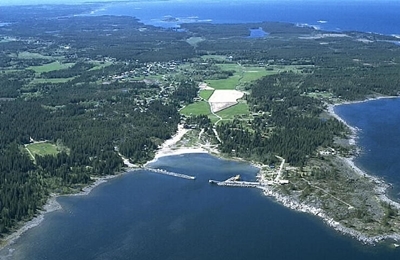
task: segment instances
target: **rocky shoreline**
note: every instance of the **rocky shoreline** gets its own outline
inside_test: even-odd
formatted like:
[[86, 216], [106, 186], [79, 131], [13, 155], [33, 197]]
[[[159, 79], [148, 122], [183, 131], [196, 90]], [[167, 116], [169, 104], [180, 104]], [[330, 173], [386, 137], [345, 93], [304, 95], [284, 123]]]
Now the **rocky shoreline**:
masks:
[[340, 223], [334, 220], [328, 216], [326, 214], [322, 209], [299, 202], [293, 199], [292, 197], [283, 195], [275, 191], [268, 187], [264, 186], [260, 186], [259, 188], [263, 190], [264, 195], [274, 198], [278, 202], [286, 207], [297, 211], [311, 214], [321, 218], [327, 225], [331, 227], [335, 230], [343, 234], [348, 235], [352, 237], [365, 244], [373, 245], [379, 242], [384, 240], [391, 239], [397, 242], [400, 242], [400, 234], [391, 234], [375, 236], [369, 236], [363, 233], [350, 228], [344, 226]]
[[14, 232], [4, 238], [0, 247], [0, 251], [7, 247], [11, 245], [24, 233], [30, 229], [35, 227], [41, 224], [41, 222], [45, 219], [45, 215], [48, 213], [60, 210], [62, 210], [62, 206], [57, 202], [57, 198], [61, 196], [84, 196], [89, 194], [95, 188], [101, 184], [104, 183], [113, 178], [120, 176], [120, 174], [115, 174], [117, 175], [113, 175], [107, 176], [94, 178], [94, 182], [91, 184], [83, 188], [77, 193], [63, 195], [57, 194], [51, 194], [46, 203], [43, 207], [34, 218], [26, 222], [19, 228]]
[[[321, 218], [326, 224], [339, 232], [350, 236], [358, 240], [363, 243], [372, 245], [384, 240], [392, 240], [396, 242], [400, 242], [400, 234], [396, 233], [390, 234], [384, 234], [376, 236], [369, 236], [359, 231], [346, 227], [339, 222], [336, 221], [327, 215], [322, 209], [297, 201], [291, 197], [280, 193], [271, 189], [270, 187], [264, 186], [258, 187], [263, 190], [263, 193], [267, 196], [273, 197], [276, 201], [289, 208], [297, 211], [312, 214]], [[387, 203], [398, 210], [400, 210], [400, 203], [394, 201], [388, 197], [386, 193], [388, 188], [391, 187], [386, 182], [378, 177], [369, 175], [356, 166], [354, 162], [354, 157], [347, 158], [338, 157], [344, 162], [356, 173], [361, 176], [369, 179], [375, 186], [374, 191], [380, 201]], [[328, 113], [344, 124], [350, 129], [352, 134], [349, 139], [349, 142], [352, 146], [356, 144], [357, 133], [361, 130], [351, 126], [334, 112], [334, 107], [337, 105], [328, 105]], [[357, 103], [365, 102], [377, 99], [388, 98], [399, 98], [397, 97], [377, 97], [361, 101], [340, 103], [339, 105]], [[257, 164], [256, 166], [260, 168]]]

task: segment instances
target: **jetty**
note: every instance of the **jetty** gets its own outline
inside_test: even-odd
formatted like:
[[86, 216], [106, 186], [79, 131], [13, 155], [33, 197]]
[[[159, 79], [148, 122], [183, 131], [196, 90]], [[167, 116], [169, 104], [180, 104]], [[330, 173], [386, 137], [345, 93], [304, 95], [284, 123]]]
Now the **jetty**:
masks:
[[144, 169], [153, 172], [158, 173], [175, 177], [183, 178], [184, 179], [194, 180], [197, 178], [194, 176], [192, 176], [184, 174], [172, 172], [165, 170], [162, 169], [148, 168], [147, 167]]

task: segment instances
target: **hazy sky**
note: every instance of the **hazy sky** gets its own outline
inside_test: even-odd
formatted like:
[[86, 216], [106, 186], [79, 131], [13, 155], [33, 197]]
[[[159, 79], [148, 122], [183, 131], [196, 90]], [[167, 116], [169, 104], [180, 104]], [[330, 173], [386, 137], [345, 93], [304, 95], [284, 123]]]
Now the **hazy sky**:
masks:
[[74, 4], [86, 2], [102, 2], [111, 1], [109, 0], [0, 0], [0, 6], [3, 5], [26, 5], [45, 4]]
[[[110, 2], [110, 0], [0, 0], [0, 6], [9, 5], [25, 5], [46, 4], [76, 4], [86, 2]], [[336, 3], [345, 2], [365, 2], [372, 1], [377, 3], [382, 2], [399, 1], [397, 0], [327, 0], [271, 0], [252, 0], [250, 1], [272, 2], [276, 1], [280, 2], [284, 1], [289, 2], [311, 2], [313, 1], [322, 3], [325, 2], [338, 2]], [[201, 2], [201, 0], [173, 0], [171, 1], [184, 2]], [[236, 1], [239, 2], [246, 2], [246, 0], [215, 0], [215, 2], [227, 1], [230, 2]], [[139, 1], [146, 1], [144, 0], [132, 0], [132, 2]], [[125, 0], [112, 0], [115, 1], [127, 1]], [[208, 2], [214, 2], [211, 0], [205, 0]]]
[[[0, 5], [8, 5], [23, 4], [27, 5], [42, 4], [47, 4], [52, 3], [56, 4], [67, 3], [81, 3], [85, 1], [83, 0], [42, 0], [0, 0]], [[102, 0], [98, 0], [100, 1]]]

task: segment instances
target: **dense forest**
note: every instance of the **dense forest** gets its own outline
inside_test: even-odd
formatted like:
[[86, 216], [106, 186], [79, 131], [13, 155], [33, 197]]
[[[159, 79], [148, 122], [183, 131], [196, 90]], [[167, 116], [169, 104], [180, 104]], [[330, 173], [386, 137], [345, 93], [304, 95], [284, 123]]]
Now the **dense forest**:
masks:
[[[189, 102], [197, 95], [197, 87], [193, 81], [179, 82], [167, 91], [158, 83], [146, 83], [141, 80], [122, 81], [113, 79], [128, 71], [137, 70], [141, 73], [146, 72], [146, 61], [180, 60], [192, 55], [194, 51], [183, 39], [183, 34], [152, 27], [146, 28], [135, 19], [126, 17], [83, 17], [69, 18], [62, 13], [50, 14], [39, 8], [23, 8], [17, 11], [28, 15], [19, 17], [9, 15], [10, 25], [0, 28], [2, 37], [17, 37], [17, 41], [4, 41], [0, 43], [1, 56], [0, 92], [0, 234], [8, 233], [19, 221], [32, 218], [45, 202], [51, 192], [63, 193], [91, 183], [91, 176], [111, 175], [121, 171], [124, 166], [120, 153], [134, 163], [143, 164], [152, 158], [157, 147], [174, 133], [180, 120], [178, 109], [182, 104]], [[25, 147], [36, 142], [51, 144], [57, 148], [57, 153], [43, 155], [30, 155]], [[69, 14], [82, 11], [79, 7], [63, 11]], [[35, 70], [39, 66], [51, 66], [55, 68]], [[100, 61], [90, 62], [93, 57]], [[105, 64], [104, 58], [111, 60]], [[71, 64], [66, 68], [62, 64]], [[155, 54], [153, 47], [158, 49]], [[57, 62], [51, 63], [54, 58]]]
[[250, 129], [244, 127], [240, 121], [235, 121], [218, 125], [218, 131], [223, 142], [220, 146], [221, 151], [228, 153], [233, 153], [237, 156], [256, 160], [265, 163], [271, 163], [276, 160], [275, 155], [277, 154], [287, 159], [290, 164], [297, 166], [305, 166], [308, 157], [315, 154], [318, 147], [326, 147], [333, 146], [333, 141], [335, 136], [340, 136], [345, 130], [344, 125], [334, 119], [330, 119], [318, 118], [322, 111], [322, 102], [314, 98], [301, 95], [302, 91], [298, 87], [304, 76], [291, 73], [284, 73], [273, 76], [266, 77], [254, 83], [251, 87], [251, 93], [247, 99], [253, 112], [263, 111], [263, 114], [258, 114], [251, 123]]

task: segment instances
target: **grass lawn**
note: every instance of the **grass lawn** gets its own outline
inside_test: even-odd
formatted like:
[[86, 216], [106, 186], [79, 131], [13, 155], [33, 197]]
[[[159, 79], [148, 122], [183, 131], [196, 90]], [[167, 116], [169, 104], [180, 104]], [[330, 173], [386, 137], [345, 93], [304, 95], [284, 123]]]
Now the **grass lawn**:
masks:
[[26, 148], [33, 156], [36, 155], [42, 156], [47, 155], [55, 155], [59, 152], [56, 145], [49, 143], [33, 143], [35, 144], [30, 144], [26, 146]]
[[204, 99], [207, 100], [209, 99], [214, 92], [214, 90], [202, 90], [199, 92], [199, 96]]
[[210, 107], [208, 103], [204, 101], [200, 101], [189, 105], [184, 108], [181, 110], [180, 111], [181, 114], [188, 116], [207, 115], [211, 114], [211, 112]]
[[27, 69], [29, 69], [33, 70], [37, 73], [41, 73], [58, 70], [65, 69], [70, 67], [74, 65], [76, 63], [61, 63], [57, 61], [50, 63], [39, 66], [32, 66]]
[[233, 120], [236, 114], [237, 115], [249, 115], [249, 108], [247, 103], [241, 102], [233, 106], [223, 110], [217, 113], [217, 115], [221, 116], [224, 120]]

